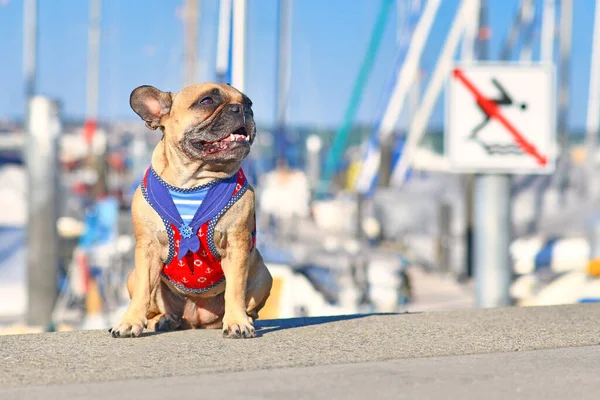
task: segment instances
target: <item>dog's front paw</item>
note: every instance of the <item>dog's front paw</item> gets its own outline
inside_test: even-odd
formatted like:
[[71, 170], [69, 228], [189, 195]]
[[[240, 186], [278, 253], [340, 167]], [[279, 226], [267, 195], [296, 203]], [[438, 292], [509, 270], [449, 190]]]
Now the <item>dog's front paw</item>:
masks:
[[112, 337], [116, 338], [139, 337], [143, 331], [143, 329], [147, 326], [147, 322], [146, 318], [140, 318], [130, 317], [125, 314], [117, 324], [112, 327], [109, 331], [112, 335]]
[[237, 316], [231, 316], [226, 313], [223, 319], [223, 337], [228, 338], [238, 339], [243, 338], [252, 338], [256, 337], [256, 332], [251, 318], [244, 314]]

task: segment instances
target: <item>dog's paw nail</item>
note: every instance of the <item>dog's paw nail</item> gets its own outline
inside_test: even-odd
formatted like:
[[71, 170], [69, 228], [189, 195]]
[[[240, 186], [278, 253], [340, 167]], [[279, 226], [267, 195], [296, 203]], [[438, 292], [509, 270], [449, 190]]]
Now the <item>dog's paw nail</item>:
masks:
[[254, 328], [252, 327], [245, 327], [243, 331], [242, 332], [243, 337], [246, 338], [252, 338], [256, 337], [256, 332]]

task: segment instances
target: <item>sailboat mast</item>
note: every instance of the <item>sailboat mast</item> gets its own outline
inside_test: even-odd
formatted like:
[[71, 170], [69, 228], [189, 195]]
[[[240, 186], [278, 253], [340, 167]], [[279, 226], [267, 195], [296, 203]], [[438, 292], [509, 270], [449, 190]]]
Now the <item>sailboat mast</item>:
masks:
[[245, 89], [245, 64], [246, 42], [246, 24], [247, 2], [246, 0], [233, 0], [233, 24], [232, 59], [231, 84], [238, 90], [243, 92]]
[[84, 130], [84, 136], [89, 148], [89, 152], [91, 153], [92, 142], [97, 126], [99, 95], [99, 75], [100, 53], [101, 15], [102, 0], [90, 0], [88, 38], [88, 57], [87, 72], [86, 95], [86, 118]]
[[279, 160], [286, 159], [285, 151], [286, 143], [286, 124], [289, 99], [291, 76], [291, 31], [292, 7], [291, 0], [279, 0], [279, 11], [278, 15], [279, 23], [279, 28], [277, 52], [277, 70], [276, 109], [276, 125], [274, 141], [275, 141], [276, 157]]

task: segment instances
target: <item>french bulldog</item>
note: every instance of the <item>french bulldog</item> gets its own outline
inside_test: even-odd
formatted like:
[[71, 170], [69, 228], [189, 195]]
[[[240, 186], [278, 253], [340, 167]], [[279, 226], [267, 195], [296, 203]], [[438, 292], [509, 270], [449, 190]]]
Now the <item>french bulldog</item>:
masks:
[[114, 338], [139, 337], [145, 328], [160, 331], [196, 328], [222, 329], [225, 338], [255, 338], [254, 321], [270, 295], [272, 278], [259, 252], [255, 247], [255, 193], [246, 180], [241, 167], [242, 162], [249, 153], [256, 134], [251, 100], [245, 95], [228, 84], [204, 83], [187, 87], [175, 94], [161, 91], [151, 86], [140, 86], [131, 93], [130, 106], [151, 130], [161, 129], [164, 135], [153, 151], [151, 164], [133, 197], [131, 209], [135, 240], [135, 268], [126, 280], [131, 302], [122, 318], [109, 330]]

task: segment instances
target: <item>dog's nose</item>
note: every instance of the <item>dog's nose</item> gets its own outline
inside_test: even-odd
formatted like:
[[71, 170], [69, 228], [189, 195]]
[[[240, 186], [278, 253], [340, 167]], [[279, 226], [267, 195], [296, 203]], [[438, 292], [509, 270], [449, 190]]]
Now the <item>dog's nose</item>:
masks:
[[241, 105], [237, 104], [232, 104], [228, 107], [230, 107], [230, 111], [234, 113], [240, 113], [241, 109]]

